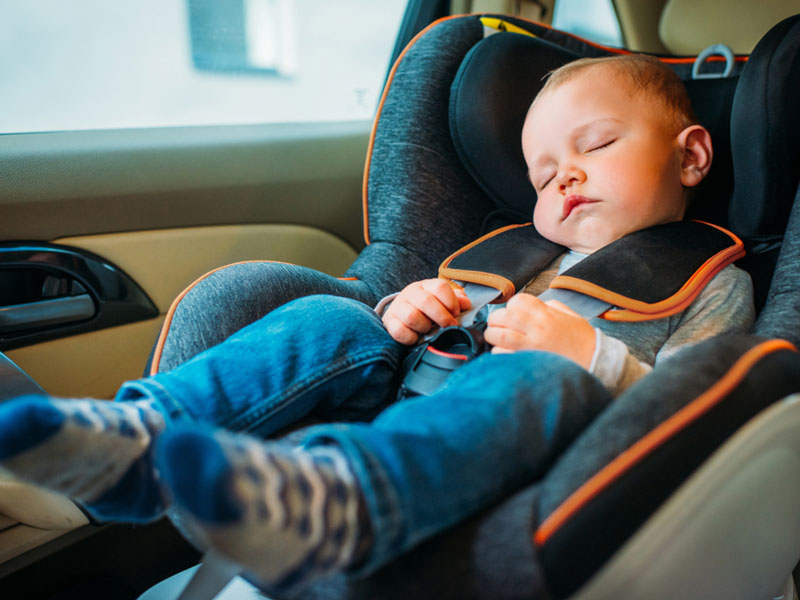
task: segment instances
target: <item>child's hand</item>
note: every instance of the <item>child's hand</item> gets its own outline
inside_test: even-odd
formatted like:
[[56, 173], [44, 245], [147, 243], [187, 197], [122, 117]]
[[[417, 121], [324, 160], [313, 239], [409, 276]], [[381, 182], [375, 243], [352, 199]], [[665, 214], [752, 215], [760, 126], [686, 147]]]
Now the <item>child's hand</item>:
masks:
[[456, 317], [463, 311], [469, 309], [471, 303], [463, 290], [454, 288], [443, 279], [428, 279], [409, 284], [391, 303], [384, 314], [382, 320], [385, 327], [393, 339], [403, 344], [410, 345], [416, 343], [421, 335], [429, 332], [435, 325], [445, 327], [457, 324]]
[[490, 313], [484, 336], [486, 342], [494, 346], [492, 353], [504, 353], [522, 350], [541, 350], [553, 352], [569, 358], [588, 370], [591, 363], [595, 348], [595, 331], [588, 321], [558, 301], [543, 302], [533, 295], [522, 293], [512, 297], [504, 308], [498, 309]]

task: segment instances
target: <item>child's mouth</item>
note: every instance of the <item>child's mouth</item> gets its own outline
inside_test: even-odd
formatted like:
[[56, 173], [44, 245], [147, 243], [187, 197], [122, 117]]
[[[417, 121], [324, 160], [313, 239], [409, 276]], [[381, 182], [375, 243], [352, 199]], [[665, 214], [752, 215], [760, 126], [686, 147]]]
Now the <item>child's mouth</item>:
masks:
[[583, 204], [594, 203], [598, 201], [581, 195], [574, 194], [567, 197], [563, 204], [562, 221], [568, 218], [575, 208]]

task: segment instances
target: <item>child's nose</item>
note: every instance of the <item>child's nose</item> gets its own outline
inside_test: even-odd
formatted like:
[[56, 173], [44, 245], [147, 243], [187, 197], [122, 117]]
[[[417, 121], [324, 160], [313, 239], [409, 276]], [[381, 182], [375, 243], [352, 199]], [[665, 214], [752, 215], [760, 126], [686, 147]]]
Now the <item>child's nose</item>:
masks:
[[585, 182], [586, 176], [582, 170], [576, 167], [570, 167], [562, 170], [562, 171], [559, 175], [558, 180], [559, 190], [563, 192], [565, 191], [573, 185]]

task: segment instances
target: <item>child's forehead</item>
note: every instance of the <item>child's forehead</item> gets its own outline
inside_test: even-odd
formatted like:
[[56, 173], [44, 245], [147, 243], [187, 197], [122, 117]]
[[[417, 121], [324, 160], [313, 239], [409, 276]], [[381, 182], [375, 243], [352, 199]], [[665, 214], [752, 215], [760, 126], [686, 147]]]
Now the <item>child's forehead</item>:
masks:
[[546, 86], [540, 93], [536, 100], [552, 97], [561, 97], [572, 94], [576, 88], [591, 87], [591, 95], [598, 96], [612, 94], [616, 96], [622, 91], [627, 94], [633, 92], [634, 86], [629, 76], [620, 69], [607, 64], [598, 64], [584, 67], [576, 71], [566, 78], [553, 85]]
[[636, 114], [640, 116], [646, 116], [654, 122], [663, 120], [663, 104], [655, 94], [635, 84], [631, 77], [622, 69], [606, 64], [600, 64], [584, 67], [556, 85], [544, 88], [534, 100], [527, 115], [526, 121], [531, 121], [535, 115], [537, 121], [547, 121], [554, 112], [577, 117], [589, 117], [587, 106], [599, 109], [604, 108], [612, 111], [617, 118], [624, 121]]

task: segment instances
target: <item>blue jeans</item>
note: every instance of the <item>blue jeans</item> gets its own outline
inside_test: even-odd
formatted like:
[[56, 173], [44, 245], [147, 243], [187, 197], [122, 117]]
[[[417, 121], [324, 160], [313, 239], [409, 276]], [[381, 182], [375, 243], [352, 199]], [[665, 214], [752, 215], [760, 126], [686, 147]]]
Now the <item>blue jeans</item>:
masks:
[[372, 527], [373, 548], [362, 570], [371, 571], [412, 546], [539, 478], [565, 448], [611, 399], [598, 380], [566, 358], [543, 352], [484, 355], [456, 371], [436, 394], [395, 403], [398, 369], [408, 349], [391, 339], [372, 309], [356, 301], [330, 296], [312, 296], [292, 301], [170, 372], [124, 384], [116, 399], [154, 398], [172, 420], [192, 420], [265, 437], [306, 416], [339, 421], [367, 420], [383, 409], [371, 423], [345, 422], [312, 426], [303, 432], [304, 445], [336, 444], [348, 458], [361, 487]]

